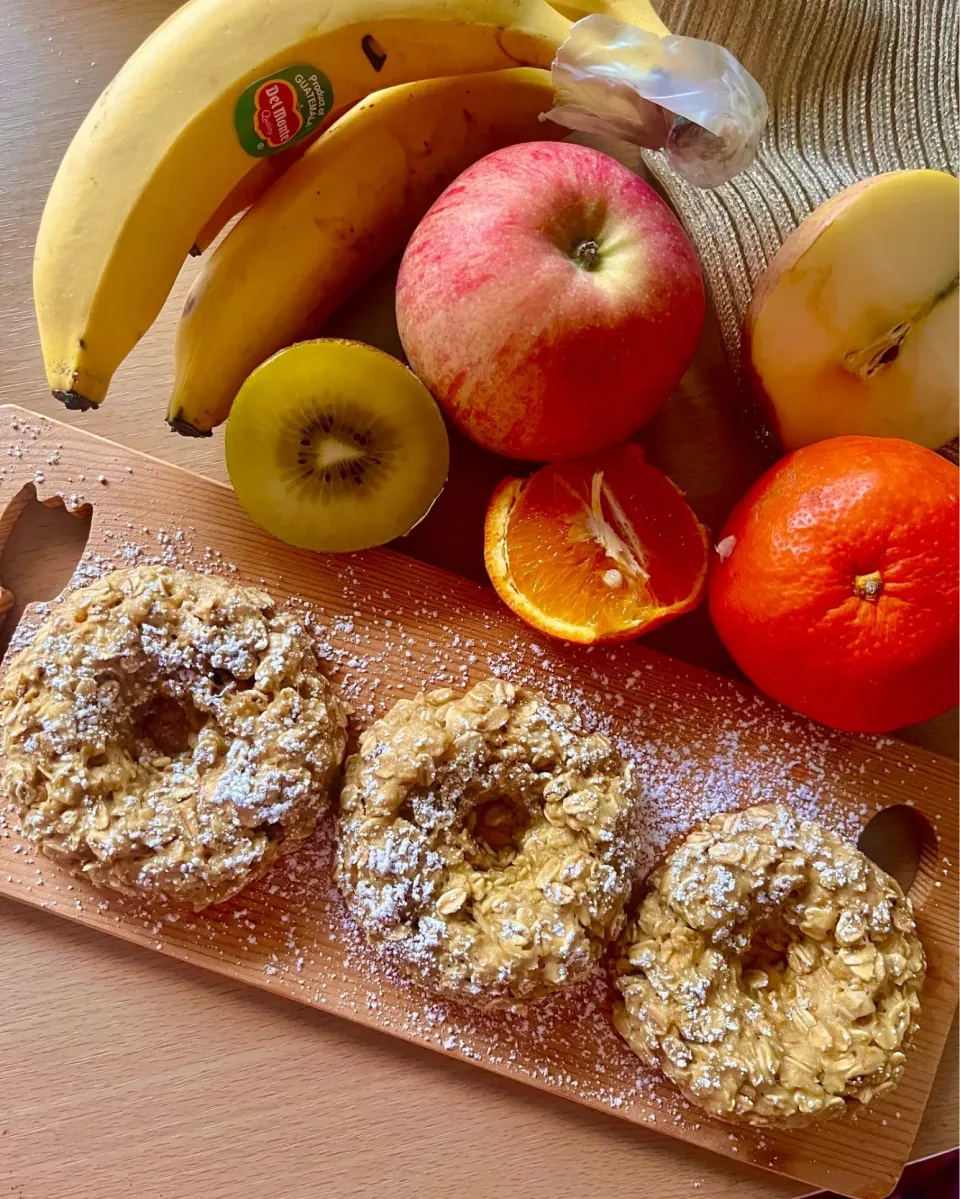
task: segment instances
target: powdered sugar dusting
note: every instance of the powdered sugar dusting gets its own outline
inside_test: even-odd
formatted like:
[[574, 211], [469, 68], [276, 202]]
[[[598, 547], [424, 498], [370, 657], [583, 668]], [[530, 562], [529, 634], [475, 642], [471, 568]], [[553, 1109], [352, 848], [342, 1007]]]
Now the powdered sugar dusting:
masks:
[[[353, 709], [353, 735], [400, 698], [431, 687], [464, 688], [492, 674], [538, 689], [577, 708], [587, 727], [602, 730], [634, 765], [643, 800], [637, 817], [644, 846], [636, 871], [642, 876], [675, 838], [718, 811], [778, 800], [852, 839], [894, 789], [907, 796], [924, 788], [908, 750], [874, 738], [851, 740], [814, 727], [730, 683], [655, 657], [636, 646], [591, 651], [540, 641], [503, 612], [492, 595], [421, 567], [374, 554], [331, 559], [273, 548], [276, 574], [262, 579], [256, 556], [268, 542], [248, 539], [248, 561], [235, 564], [210, 544], [211, 524], [198, 531], [190, 515], [191, 496], [172, 493], [161, 520], [137, 516], [142, 470], [128, 472], [111, 451], [91, 442], [84, 484], [69, 451], [47, 433], [31, 457], [31, 439], [19, 429], [16, 440], [26, 461], [6, 460], [28, 478], [41, 462], [48, 492], [69, 477], [80, 501], [108, 494], [114, 511], [129, 509], [108, 528], [97, 527], [73, 583], [83, 584], [118, 566], [139, 563], [177, 565], [264, 586], [301, 616], [316, 638], [327, 670]], [[139, 940], [145, 944], [592, 1104], [748, 1160], [775, 1165], [779, 1136], [712, 1125], [689, 1108], [666, 1083], [643, 1068], [614, 1032], [610, 1020], [611, 991], [601, 970], [572, 991], [517, 1011], [486, 1013], [433, 997], [397, 975], [364, 945], [331, 878], [335, 824], [325, 816], [310, 840], [235, 899], [198, 915], [99, 893], [40, 858], [19, 837], [15, 821], [0, 818], [0, 889], [36, 905]], [[873, 1117], [889, 1116], [890, 1152], [908, 1151], [915, 1122], [893, 1120], [893, 1107], [879, 1100]], [[22, 646], [44, 613], [34, 609], [16, 637]], [[824, 1128], [819, 1145], [852, 1135], [847, 1121], [839, 1132]], [[101, 473], [111, 486], [95, 485]]]
[[[584, 655], [565, 647], [532, 643], [518, 630], [504, 642], [499, 624], [488, 642], [482, 631], [446, 622], [439, 609], [410, 591], [376, 594], [373, 612], [358, 558], [338, 561], [340, 603], [323, 607], [295, 597], [287, 601], [313, 631], [331, 676], [352, 705], [356, 728], [364, 725], [417, 685], [463, 687], [490, 673], [542, 690], [576, 707], [587, 726], [605, 732], [624, 756], [633, 761], [643, 800], [637, 814], [642, 850], [636, 873], [643, 876], [673, 839], [718, 811], [776, 799], [853, 837], [876, 808], [834, 801], [842, 740], [820, 729], [804, 731], [802, 752], [796, 742], [800, 722], [725, 683], [691, 714], [684, 680], [672, 682], [629, 649]], [[313, 839], [231, 903], [202, 914], [147, 910], [126, 899], [96, 897], [97, 914], [117, 922], [137, 922], [157, 946], [256, 969], [265, 985], [282, 987], [304, 1001], [325, 1006], [416, 1041], [516, 1074], [616, 1111], [644, 1108], [647, 1122], [696, 1130], [701, 1120], [657, 1076], [643, 1067], [616, 1036], [609, 1019], [611, 992], [602, 970], [567, 994], [514, 1012], [487, 1014], [420, 992], [367, 947], [346, 912], [332, 877], [334, 824], [325, 818]], [[197, 547], [193, 533], [138, 528], [105, 539], [114, 552], [87, 555], [74, 581], [87, 582], [121, 561], [174, 564], [235, 577], [241, 572], [214, 550]], [[598, 711], [595, 694], [605, 697], [606, 711]], [[756, 1132], [736, 1133], [755, 1143]]]

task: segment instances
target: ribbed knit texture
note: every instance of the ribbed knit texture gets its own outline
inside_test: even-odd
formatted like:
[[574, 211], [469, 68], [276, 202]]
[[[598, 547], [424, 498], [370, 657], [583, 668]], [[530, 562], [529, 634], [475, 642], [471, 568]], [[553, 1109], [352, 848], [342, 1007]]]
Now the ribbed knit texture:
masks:
[[958, 0], [665, 0], [657, 6], [670, 31], [720, 43], [732, 51], [764, 87], [772, 114], [756, 161], [746, 173], [712, 191], [695, 190], [672, 172], [659, 153], [644, 153], [646, 165], [680, 213], [695, 244], [719, 317], [724, 346], [733, 369], [740, 370], [740, 329], [756, 280], [787, 235], [822, 201], [863, 177], [901, 168], [931, 167], [957, 173], [960, 168], [960, 115], [958, 111]]

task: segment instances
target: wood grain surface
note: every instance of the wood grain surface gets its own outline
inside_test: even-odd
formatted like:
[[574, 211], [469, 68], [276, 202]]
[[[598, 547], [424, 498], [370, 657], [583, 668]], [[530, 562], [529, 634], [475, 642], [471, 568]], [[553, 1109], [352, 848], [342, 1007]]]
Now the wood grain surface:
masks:
[[[809, 1189], [423, 1051], [28, 909], [0, 900], [0, 1190], [25, 1199], [66, 1199], [71, 1196], [345, 1196], [490, 1195], [561, 1199], [590, 1193], [613, 1199], [648, 1192], [664, 1196], [797, 1196]], [[176, 6], [171, 0], [6, 0], [0, 15], [0, 200], [1, 399], [61, 417], [43, 384], [30, 292], [32, 247], [43, 199], [63, 150], [93, 99], [130, 51]], [[715, 526], [764, 463], [741, 428], [713, 330], [678, 394], [643, 436], [651, 456], [685, 488], [702, 518]], [[188, 264], [160, 321], [120, 371], [105, 410], [76, 419], [77, 425], [223, 480], [222, 441], [186, 442], [169, 434], [161, 418], [169, 385], [171, 327], [195, 266]], [[486, 498], [504, 465], [455, 444], [455, 473], [444, 501], [407, 547], [412, 553], [480, 579], [479, 521]], [[26, 521], [13, 532], [0, 572], [19, 597], [50, 598], [62, 584], [62, 545], [74, 545], [78, 528], [41, 512], [49, 534], [34, 541]], [[956, 1144], [956, 1041], [947, 1048], [913, 1151], [918, 1158]], [[717, 669], [732, 670], [701, 612], [655, 635], [656, 647]], [[392, 336], [377, 289], [340, 319], [343, 332], [373, 331], [374, 341]], [[942, 752], [956, 753], [955, 713], [905, 735]]]
[[[901, 1083], [856, 1117], [856, 1137], [845, 1120], [802, 1131], [732, 1129], [690, 1109], [658, 1074], [643, 1070], [612, 1029], [609, 986], [601, 974], [582, 987], [517, 1013], [482, 1013], [437, 999], [393, 975], [364, 945], [345, 915], [331, 872], [333, 823], [323, 819], [313, 840], [232, 901], [199, 914], [171, 911], [104, 894], [40, 856], [20, 837], [14, 814], [0, 829], [0, 894], [420, 1044], [720, 1153], [862, 1199], [880, 1199], [892, 1189], [910, 1152], [957, 1003], [958, 875], [957, 763], [893, 739], [843, 737], [795, 717], [744, 686], [656, 653], [641, 643], [584, 651], [545, 640], [506, 611], [491, 590], [386, 549], [338, 558], [284, 547], [249, 521], [228, 487], [14, 406], [0, 409], [0, 544], [30, 501], [92, 514], [89, 536], [75, 579], [80, 582], [131, 562], [154, 562], [222, 572], [300, 605], [316, 628], [331, 677], [353, 708], [353, 736], [401, 697], [435, 686], [465, 687], [492, 674], [545, 689], [597, 722], [636, 763], [641, 796], [641, 852], [649, 866], [673, 839], [717, 811], [777, 799], [855, 839], [880, 809], [911, 810], [922, 831], [917, 874], [910, 890], [928, 963], [920, 1024]], [[8, 652], [27, 641], [47, 607], [27, 606]]]

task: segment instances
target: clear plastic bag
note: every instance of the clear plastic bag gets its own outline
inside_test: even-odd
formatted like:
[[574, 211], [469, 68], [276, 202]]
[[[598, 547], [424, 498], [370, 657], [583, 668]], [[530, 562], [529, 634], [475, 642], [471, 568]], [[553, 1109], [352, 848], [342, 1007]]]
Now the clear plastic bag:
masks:
[[769, 111], [762, 88], [731, 53], [715, 43], [668, 34], [662, 37], [598, 13], [576, 22], [559, 50], [551, 68], [557, 103], [544, 117], [573, 130], [616, 137], [648, 149], [661, 149], [675, 170], [693, 186], [711, 189], [744, 170], [753, 161]]

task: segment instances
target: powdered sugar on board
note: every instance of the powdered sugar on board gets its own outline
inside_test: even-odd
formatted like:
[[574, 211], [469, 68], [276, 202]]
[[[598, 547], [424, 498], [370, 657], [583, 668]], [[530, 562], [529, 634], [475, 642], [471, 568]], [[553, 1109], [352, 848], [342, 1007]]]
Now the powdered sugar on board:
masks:
[[[762, 802], [785, 801], [806, 818], [816, 819], [852, 841], [882, 803], [838, 801], [836, 768], [846, 752], [848, 741], [717, 678], [720, 694], [711, 696], [711, 722], [683, 722], [684, 693], [656, 677], [656, 698], [627, 707], [630, 697], [647, 690], [654, 663], [635, 664], [629, 651], [614, 648], [591, 651], [535, 642], [518, 632], [509, 646], [464, 636], [435, 609], [417, 606], [414, 594], [366, 596], [352, 558], [340, 558], [343, 608], [335, 614], [294, 594], [285, 598], [312, 630], [331, 677], [351, 704], [357, 728], [363, 726], [412, 689], [408, 680], [388, 670], [397, 657], [411, 664], [421, 689], [444, 686], [464, 688], [489, 675], [537, 688], [577, 708], [588, 727], [605, 732], [623, 756], [634, 761], [642, 794], [638, 817], [643, 856], [637, 866], [642, 879], [672, 840], [718, 812]], [[125, 529], [101, 531], [110, 553], [86, 552], [75, 573], [69, 589], [90, 583], [109, 571], [139, 564], [158, 564], [241, 579], [239, 568], [218, 550], [196, 545], [196, 531], [130, 524]], [[26, 646], [50, 605], [36, 605], [17, 629], [10, 649]], [[413, 627], [396, 615], [379, 618], [368, 609], [372, 598], [380, 608], [394, 600], [412, 608]], [[585, 683], [605, 694], [612, 704], [602, 712], [585, 692]], [[859, 738], [865, 754], [893, 743], [884, 738]], [[271, 580], [258, 576], [243, 579], [271, 589]], [[423, 623], [428, 622], [432, 634], [424, 639]]]
[[[354, 732], [411, 689], [408, 680], [392, 675], [388, 665], [399, 657], [411, 663], [424, 688], [445, 685], [464, 687], [489, 673], [539, 688], [577, 707], [590, 726], [603, 730], [636, 766], [640, 785], [638, 877], [642, 877], [675, 837], [716, 812], [776, 798], [854, 838], [875, 808], [837, 804], [830, 784], [832, 736], [810, 731], [802, 759], [784, 735], [796, 729], [795, 719], [770, 716], [767, 706], [734, 690], [717, 705], [716, 726], [676, 736], [676, 721], [664, 722], [658, 713], [680, 711], [681, 699], [668, 693], [629, 709], [621, 696], [613, 712], [599, 712], [583, 693], [583, 675], [611, 697], [624, 683], [618, 650], [585, 656], [585, 666], [571, 673], [566, 650], [517, 638], [505, 649], [445, 625], [438, 611], [418, 605], [414, 597], [383, 592], [378, 600], [405, 613], [371, 620], [358, 572], [350, 560], [343, 560], [342, 606], [337, 615], [293, 596], [287, 600], [312, 628], [330, 673], [354, 708]], [[546, 1086], [576, 1090], [581, 1097], [616, 1110], [641, 1100], [652, 1109], [647, 1122], [700, 1124], [696, 1114], [627, 1050], [613, 1032], [608, 1018], [613, 995], [602, 972], [570, 994], [511, 1013], [486, 1014], [420, 992], [367, 948], [345, 910], [332, 876], [334, 823], [326, 819], [309, 845], [284, 859], [263, 882], [248, 889], [233, 903], [200, 915], [144, 908], [111, 895], [97, 896], [97, 910], [118, 920], [134, 920], [162, 947], [174, 927], [199, 948], [219, 954], [240, 951], [243, 961], [257, 964], [267, 979], [284, 980], [321, 1005], [328, 991], [363, 981], [352, 1002], [356, 1013], [377, 1013], [377, 1023], [398, 1034], [494, 1066], [506, 1063]], [[194, 531], [136, 526], [102, 532], [110, 553], [87, 553], [70, 587], [84, 585], [112, 569], [152, 562], [238, 578], [238, 567], [210, 548], [197, 546]], [[317, 960], [318, 916], [329, 944], [339, 946], [340, 972]], [[588, 1051], [588, 1039], [596, 1050], [587, 1075], [570, 1075], [569, 1058]], [[26, 644], [48, 605], [39, 605], [17, 631], [17, 645]], [[44, 906], [84, 902], [58, 885], [46, 893]], [[263, 921], [265, 907], [280, 909], [281, 940]], [[744, 735], [763, 728], [762, 756], [758, 761]], [[644, 686], [643, 667], [626, 675], [626, 695]], [[434, 634], [424, 641], [419, 622], [429, 621]], [[397, 990], [409, 993], [399, 1008], [391, 998]], [[451, 660], [450, 648], [462, 651], [462, 661]], [[222, 945], [229, 931], [230, 952]]]
[[[946, 787], [911, 748], [885, 740], [844, 738], [810, 725], [729, 682], [645, 652], [641, 645], [591, 651], [539, 640], [509, 616], [490, 593], [407, 560], [377, 553], [334, 559], [289, 551], [247, 527], [227, 491], [47, 422], [50, 431], [22, 439], [22, 459], [0, 476], [0, 491], [10, 500], [15, 468], [22, 483], [42, 464], [41, 499], [76, 487], [77, 504], [94, 506], [90, 547], [73, 580], [79, 585], [119, 566], [155, 561], [258, 583], [298, 609], [314, 630], [330, 673], [353, 708], [354, 733], [402, 696], [437, 684], [462, 688], [491, 674], [536, 687], [577, 707], [588, 725], [603, 729], [635, 763], [644, 798], [638, 815], [644, 848], [637, 872], [642, 875], [675, 837], [717, 811], [775, 798], [852, 838], [878, 808], [900, 796], [921, 803], [928, 787]], [[797, 1134], [765, 1134], [715, 1125], [691, 1111], [661, 1079], [647, 1072], [614, 1033], [609, 1017], [611, 994], [601, 973], [566, 996], [535, 1005], [523, 1012], [486, 1014], [434, 998], [394, 975], [366, 948], [347, 918], [330, 872], [333, 821], [326, 819], [310, 842], [230, 903], [201, 914], [152, 909], [92, 889], [40, 858], [18, 837], [15, 820], [0, 830], [0, 891], [154, 948], [209, 967], [735, 1156], [843, 1190], [843, 1167], [850, 1155], [850, 1127], [820, 1130], [806, 1150]], [[897, 1094], [859, 1121], [859, 1177], [888, 1178], [907, 1155], [918, 1118], [896, 1121]], [[15, 640], [23, 644], [44, 612], [33, 608]], [[949, 906], [955, 877], [930, 901]], [[141, 494], [151, 470], [157, 503], [144, 502]], [[927, 1047], [935, 1063], [943, 1038]], [[862, 1135], [876, 1123], [876, 1138]]]

